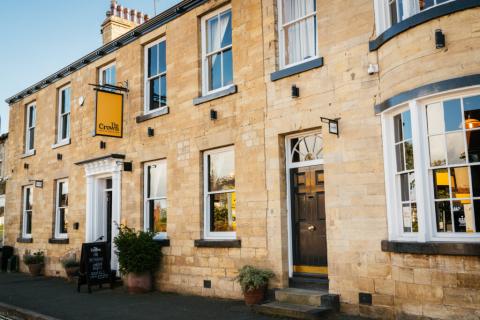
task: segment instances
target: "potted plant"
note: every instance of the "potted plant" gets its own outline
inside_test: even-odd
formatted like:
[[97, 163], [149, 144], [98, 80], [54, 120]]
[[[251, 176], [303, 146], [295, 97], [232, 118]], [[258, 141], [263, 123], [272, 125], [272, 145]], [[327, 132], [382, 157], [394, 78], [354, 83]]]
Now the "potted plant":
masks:
[[161, 257], [161, 249], [154, 239], [154, 233], [147, 231], [136, 231], [123, 225], [119, 227], [119, 234], [115, 237], [114, 242], [122, 274], [126, 275], [126, 282], [129, 293], [142, 293], [151, 291], [153, 279], [152, 275], [159, 265]]
[[33, 276], [39, 276], [41, 273], [42, 269], [44, 265], [45, 259], [44, 253], [41, 251], [39, 251], [32, 254], [28, 253], [27, 253], [23, 256], [23, 260], [26, 265], [28, 266], [30, 274]]
[[78, 275], [78, 270], [79, 272], [80, 265], [79, 261], [76, 260], [75, 257], [70, 257], [62, 260], [61, 262], [64, 268], [66, 273], [69, 280], [70, 281], [72, 281], [75, 276]]
[[273, 277], [274, 273], [270, 270], [265, 269], [261, 269], [248, 265], [246, 265], [239, 269], [239, 273], [236, 279], [240, 284], [241, 287], [244, 294], [245, 302], [248, 305], [258, 304], [262, 302], [265, 298], [266, 291], [268, 286], [269, 279]]

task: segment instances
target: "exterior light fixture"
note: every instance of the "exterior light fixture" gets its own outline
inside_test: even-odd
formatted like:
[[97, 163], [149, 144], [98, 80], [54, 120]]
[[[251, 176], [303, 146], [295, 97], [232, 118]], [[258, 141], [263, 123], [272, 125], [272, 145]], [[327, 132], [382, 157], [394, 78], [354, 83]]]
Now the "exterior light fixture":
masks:
[[147, 133], [148, 137], [153, 137], [154, 135], [154, 128], [150, 127], [147, 129]]
[[132, 172], [133, 170], [133, 163], [131, 162], [123, 162], [123, 170], [126, 172]]
[[34, 182], [35, 188], [43, 188], [43, 180], [35, 180]]
[[102, 141], [100, 141], [100, 149], [106, 149], [106, 142]]
[[436, 48], [439, 49], [444, 48], [446, 44], [445, 43], [445, 36], [441, 29], [437, 29], [436, 31], [435, 29], [435, 40]]
[[340, 118], [330, 119], [321, 117], [322, 124], [323, 123], [327, 123], [328, 125], [330, 135], [331, 134], [337, 135], [338, 138], [339, 136], [339, 125], [338, 120], [339, 122]]
[[300, 95], [300, 91], [299, 93], [300, 89], [295, 85], [292, 85], [291, 91], [292, 98], [298, 98]]
[[213, 120], [217, 120], [218, 116], [217, 111], [213, 109], [211, 109], [210, 112], [210, 119]]
[[29, 164], [28, 163], [24, 163], [24, 169], [29, 169]]
[[61, 153], [57, 153], [57, 160], [60, 160], [58, 161], [62, 160], [63, 156]]

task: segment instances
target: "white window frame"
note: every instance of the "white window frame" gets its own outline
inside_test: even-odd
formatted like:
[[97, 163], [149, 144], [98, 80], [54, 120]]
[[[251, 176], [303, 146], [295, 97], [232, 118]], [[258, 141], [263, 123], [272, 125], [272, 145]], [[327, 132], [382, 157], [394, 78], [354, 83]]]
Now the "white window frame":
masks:
[[[105, 85], [104, 81], [103, 74], [104, 71], [113, 67], [115, 68], [115, 76], [116, 74], [116, 62], [114, 61], [104, 66], [99, 68], [99, 84], [101, 85]], [[112, 83], [114, 84], [108, 84], [111, 85], [116, 85], [116, 83]]]
[[[34, 198], [33, 191], [33, 185], [29, 185], [27, 186], [23, 186], [22, 191], [22, 238], [25, 239], [31, 239], [32, 237], [33, 221], [33, 202]], [[31, 206], [32, 204], [32, 209], [27, 211], [26, 207], [27, 201], [27, 189], [30, 190], [31, 197], [32, 201]], [[27, 233], [27, 212], [30, 211], [31, 213], [31, 228], [30, 233]]]
[[[234, 79], [233, 58], [233, 16], [232, 7], [230, 3], [206, 15], [201, 18], [201, 29], [202, 51], [202, 95], [204, 96], [228, 89], [229, 88], [234, 86]], [[216, 16], [219, 16], [229, 10], [231, 11], [232, 23], [232, 44], [218, 49], [207, 54], [207, 21]], [[209, 90], [209, 77], [208, 58], [213, 55], [224, 51], [230, 49], [232, 50], [232, 84], [226, 85], [219, 88], [213, 90]], [[222, 70], [221, 74], [222, 78], [222, 84], [224, 75], [223, 70], [223, 63], [221, 64]], [[223, 53], [222, 55], [222, 63], [223, 61]]]
[[[150, 96], [149, 81], [154, 78], [159, 78], [160, 80], [162, 76], [167, 77], [168, 65], [166, 64], [165, 71], [155, 75], [151, 77], [148, 76], [149, 69], [148, 68], [148, 49], [162, 42], [165, 42], [166, 48], [166, 53], [168, 49], [166, 41], [166, 37], [161, 37], [161, 38], [150, 43], [144, 46], [144, 114], [148, 114], [154, 112], [158, 112], [167, 108], [168, 108], [168, 97], [167, 102], [165, 106], [161, 106], [156, 109], [150, 110]], [[165, 56], [166, 63], [168, 62], [166, 58]], [[168, 87], [168, 81], [167, 84]], [[167, 91], [168, 93], [168, 88]]]
[[[57, 139], [56, 145], [61, 145], [70, 143], [71, 119], [71, 111], [72, 105], [71, 92], [71, 88], [70, 83], [58, 89], [58, 101], [57, 124]], [[66, 91], [67, 89], [70, 90], [70, 109], [68, 112], [62, 113], [62, 92]], [[63, 123], [62, 119], [64, 116], [68, 117], [68, 129], [66, 137], [62, 139]]]
[[[26, 108], [25, 125], [25, 154], [33, 154], [35, 150], [35, 137], [36, 117], [37, 119], [36, 110], [36, 102], [31, 102], [33, 103], [28, 104]], [[33, 128], [34, 136], [33, 145], [34, 146], [30, 145], [30, 132]], [[33, 118], [32, 123], [30, 123], [30, 109], [33, 109]]]
[[[430, 168], [430, 159], [427, 135], [427, 127], [426, 106], [433, 103], [457, 98], [461, 99], [471, 96], [480, 95], [480, 86], [466, 88], [439, 93], [416, 99], [391, 108], [381, 114], [384, 162], [388, 231], [389, 241], [427, 242], [431, 241], [446, 242], [480, 242], [480, 233], [469, 233], [437, 232], [434, 202], [434, 192], [433, 179]], [[395, 179], [396, 171], [396, 163], [394, 143], [394, 128], [393, 117], [408, 109], [411, 113], [412, 137], [415, 169], [416, 193], [418, 225], [418, 232], [407, 233], [403, 231], [402, 215], [398, 208], [400, 201]], [[470, 166], [467, 162], [464, 166]]]
[[[393, 0], [374, 0], [375, 14], [376, 28], [376, 32], [377, 36], [381, 34], [392, 26], [392, 22], [390, 18], [390, 10], [389, 3]], [[435, 5], [426, 9], [420, 11], [418, 4], [418, 0], [403, 0], [403, 17], [398, 17], [399, 13], [397, 8], [398, 23], [414, 15], [431, 9], [435, 7], [443, 5], [447, 3], [456, 1], [458, 0], [450, 0], [443, 3], [436, 3], [437, 0], [435, 0]]]
[[56, 181], [55, 196], [55, 226], [54, 233], [55, 239], [68, 239], [68, 231], [67, 229], [67, 233], [61, 233], [60, 230], [60, 209], [65, 208], [68, 210], [68, 202], [66, 207], [59, 207], [59, 199], [60, 201], [59, 192], [59, 187], [61, 183], [63, 183], [67, 185], [67, 198], [69, 194], [68, 181], [67, 177], [64, 179], [60, 179]]
[[235, 150], [233, 145], [231, 146], [223, 147], [210, 150], [203, 152], [203, 169], [204, 195], [203, 199], [204, 203], [204, 239], [209, 240], [229, 240], [236, 239], [236, 231], [220, 232], [216, 232], [210, 231], [210, 196], [215, 194], [230, 193], [236, 193], [236, 188], [231, 190], [214, 191], [210, 192], [209, 189], [209, 179], [208, 156], [217, 153], [222, 153], [226, 151], [234, 151], [234, 168], [236, 168], [235, 163]]
[[[155, 234], [154, 239], [168, 239], [168, 166], [167, 159], [162, 159], [160, 160], [152, 161], [144, 163], [144, 187], [143, 185], [144, 193], [143, 197], [144, 201], [144, 231], [150, 230], [149, 207], [149, 200], [165, 200], [167, 203], [167, 232], [160, 232]], [[166, 179], [167, 193], [165, 197], [148, 197], [148, 167], [159, 164], [163, 164], [164, 162], [166, 169]]]
[[[277, 13], [278, 21], [277, 30], [279, 37], [279, 59], [280, 69], [284, 69], [305, 63], [312, 60], [319, 58], [318, 33], [318, 29], [317, 6], [315, 11], [302, 17], [292, 21], [285, 24], [283, 22], [283, 0], [277, 0]], [[286, 54], [285, 47], [285, 28], [291, 25], [300, 21], [305, 20], [315, 15], [317, 23], [315, 25], [317, 29], [315, 32], [315, 54], [313, 57], [299, 61], [299, 62], [289, 64], [285, 64], [285, 58]]]

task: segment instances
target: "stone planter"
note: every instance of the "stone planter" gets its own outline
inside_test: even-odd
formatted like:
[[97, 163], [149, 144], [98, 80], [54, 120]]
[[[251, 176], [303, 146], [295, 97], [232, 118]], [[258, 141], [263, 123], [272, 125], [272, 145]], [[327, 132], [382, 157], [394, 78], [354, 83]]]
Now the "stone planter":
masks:
[[127, 286], [129, 293], [143, 293], [150, 292], [152, 289], [152, 277], [151, 272], [145, 272], [140, 274], [132, 273], [128, 273], [126, 280]]
[[40, 276], [43, 268], [43, 264], [29, 264], [28, 267], [29, 271], [32, 276]]
[[244, 292], [244, 296], [246, 305], [252, 305], [259, 304], [264, 301], [267, 287], [265, 286], [260, 288]]
[[66, 274], [68, 278], [69, 281], [71, 281], [73, 280], [75, 276], [77, 276], [79, 271], [79, 267], [78, 266], [76, 267], [69, 267], [65, 268]]

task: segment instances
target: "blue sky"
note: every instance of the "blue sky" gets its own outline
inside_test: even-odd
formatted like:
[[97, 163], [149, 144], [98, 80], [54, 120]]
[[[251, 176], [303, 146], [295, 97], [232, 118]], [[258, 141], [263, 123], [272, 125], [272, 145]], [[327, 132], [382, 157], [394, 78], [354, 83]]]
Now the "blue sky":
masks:
[[[11, 96], [51, 74], [100, 46], [101, 42], [100, 26], [110, 5], [110, 0], [0, 0], [0, 29], [2, 33], [0, 45], [0, 102], [1, 132], [8, 132], [8, 105], [3, 101]], [[117, 0], [118, 3], [129, 8], [143, 11], [152, 17], [154, 13], [154, 1], [156, 1], [157, 14], [175, 4], [181, 0]]]

